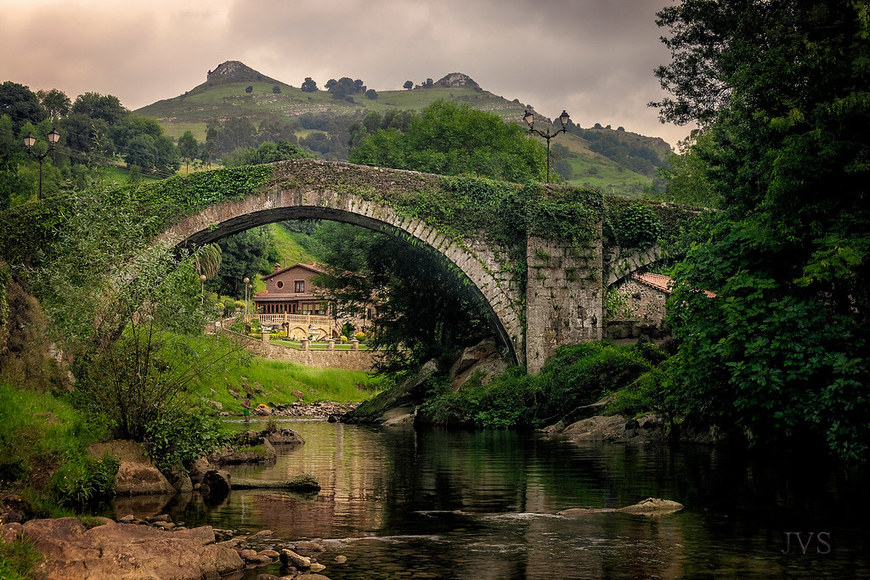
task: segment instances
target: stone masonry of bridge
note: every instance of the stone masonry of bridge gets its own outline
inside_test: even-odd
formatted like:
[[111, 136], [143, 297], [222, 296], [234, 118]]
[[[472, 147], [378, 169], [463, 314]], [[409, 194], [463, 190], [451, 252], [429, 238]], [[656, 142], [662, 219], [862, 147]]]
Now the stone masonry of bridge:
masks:
[[274, 163], [272, 177], [267, 183], [243, 198], [220, 202], [178, 222], [158, 238], [173, 245], [199, 245], [211, 243], [228, 235], [271, 222], [304, 218], [324, 219], [354, 224], [385, 233], [405, 233], [441, 254], [468, 278], [489, 307], [493, 325], [517, 362], [535, 375], [559, 346], [602, 338], [604, 279], [600, 222], [597, 238], [580, 247], [562, 240], [530, 236], [526, 246], [527, 278], [524, 296], [521, 281], [515, 280], [510, 265], [504, 262], [509, 250], [486, 241], [483, 235], [459, 239], [449, 236], [423, 221], [384, 203], [366, 199], [365, 191], [379, 191], [382, 199], [394, 193], [398, 195], [418, 194], [439, 187], [440, 176], [342, 163], [306, 159]]

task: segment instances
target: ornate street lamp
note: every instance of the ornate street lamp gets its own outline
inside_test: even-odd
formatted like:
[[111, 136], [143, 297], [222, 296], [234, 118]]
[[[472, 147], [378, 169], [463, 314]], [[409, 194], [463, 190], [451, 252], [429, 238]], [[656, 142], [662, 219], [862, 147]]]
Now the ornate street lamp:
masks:
[[42, 198], [42, 192], [43, 174], [42, 167], [44, 158], [53, 150], [60, 138], [60, 133], [53, 128], [47, 135], [49, 146], [47, 150], [41, 154], [36, 152], [33, 148], [35, 146], [37, 139], [30, 132], [23, 140], [24, 144], [32, 155], [38, 159], [39, 163], [39, 187], [38, 198]]
[[246, 324], [248, 321], [248, 292], [250, 279], [248, 277], [244, 277], [243, 280], [245, 292], [245, 297], [244, 320]]
[[568, 123], [570, 119], [568, 114], [564, 109], [559, 118], [562, 127], [551, 134], [549, 130], [545, 133], [534, 128], [534, 116], [532, 112], [527, 109], [522, 119], [529, 125], [529, 132], [530, 134], [534, 133], [545, 139], [547, 143], [547, 183], [550, 183], [550, 139], [561, 133], [566, 132]]
[[199, 279], [201, 283], [201, 305], [204, 305], [204, 283], [207, 279], [205, 275], [202, 273], [199, 277]]

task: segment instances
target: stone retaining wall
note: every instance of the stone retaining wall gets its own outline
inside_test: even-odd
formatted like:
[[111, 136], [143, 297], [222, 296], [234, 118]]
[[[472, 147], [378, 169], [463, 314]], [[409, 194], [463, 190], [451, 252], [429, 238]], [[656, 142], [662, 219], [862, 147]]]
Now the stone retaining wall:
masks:
[[289, 346], [265, 343], [260, 340], [230, 331], [224, 329], [225, 333], [255, 355], [272, 360], [281, 360], [316, 368], [340, 368], [350, 370], [368, 371], [372, 369], [375, 351], [365, 350], [300, 350]]

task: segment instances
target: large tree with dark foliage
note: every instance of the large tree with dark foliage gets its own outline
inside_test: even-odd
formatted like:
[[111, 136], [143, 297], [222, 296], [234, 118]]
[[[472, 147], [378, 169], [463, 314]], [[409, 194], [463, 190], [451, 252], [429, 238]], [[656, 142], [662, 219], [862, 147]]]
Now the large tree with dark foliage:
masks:
[[17, 134], [25, 123], [30, 122], [37, 124], [47, 118], [48, 114], [36, 95], [26, 86], [11, 81], [7, 81], [0, 84], [0, 115], [8, 115], [12, 122], [13, 131]]
[[672, 53], [672, 62], [658, 69], [657, 75], [671, 96], [657, 103], [663, 120], [700, 123], [704, 138], [692, 164], [705, 164], [704, 184], [724, 207], [708, 239], [695, 247], [676, 271], [677, 288], [671, 299], [671, 323], [680, 348], [670, 367], [673, 392], [690, 416], [737, 428], [757, 444], [780, 441], [824, 443], [839, 456], [866, 461], [870, 444], [870, 361], [868, 327], [870, 312], [870, 135], [870, 11], [865, 1], [839, 0], [796, 2], [789, 0], [685, 0], [659, 12], [658, 23], [669, 31], [664, 41]]
[[406, 130], [382, 129], [353, 139], [355, 145], [350, 152], [349, 161], [356, 163], [452, 175], [469, 174], [516, 182], [531, 180], [543, 180], [546, 174], [546, 158], [543, 146], [528, 137], [527, 132], [516, 123], [506, 123], [494, 113], [475, 110], [467, 106], [439, 99], [412, 118]]
[[491, 332], [482, 301], [459, 271], [446, 265], [443, 258], [430, 249], [414, 244], [409, 240], [374, 232], [355, 226], [328, 222], [321, 225], [314, 234], [317, 252], [333, 267], [330, 275], [322, 275], [316, 279], [319, 286], [329, 289], [344, 313], [360, 315], [355, 309], [364, 308], [366, 303], [374, 301], [378, 306], [371, 322], [375, 329], [369, 345], [380, 349], [379, 370], [388, 372], [402, 370], [434, 359], [444, 367], [448, 366], [458, 347], [478, 341]]

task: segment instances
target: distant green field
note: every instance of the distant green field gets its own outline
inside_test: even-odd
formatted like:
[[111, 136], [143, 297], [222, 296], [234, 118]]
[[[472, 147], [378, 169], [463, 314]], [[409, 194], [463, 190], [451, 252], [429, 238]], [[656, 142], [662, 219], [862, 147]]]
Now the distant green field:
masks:
[[644, 190], [652, 185], [652, 179], [623, 168], [613, 163], [604, 163], [596, 162], [587, 157], [581, 157], [568, 159], [573, 171], [573, 177], [568, 184], [598, 189], [607, 194], [623, 195], [629, 197], [641, 197]]
[[278, 251], [288, 266], [294, 263], [300, 262], [305, 263], [317, 262], [318, 258], [303, 248], [300, 243], [300, 239], [306, 236], [303, 234], [291, 232], [278, 223], [272, 223], [269, 227], [275, 241]]
[[168, 136], [176, 140], [183, 136], [186, 131], [190, 131], [198, 142], [204, 142], [206, 137], [207, 122], [174, 122], [170, 123], [160, 123], [164, 129], [164, 133]]

